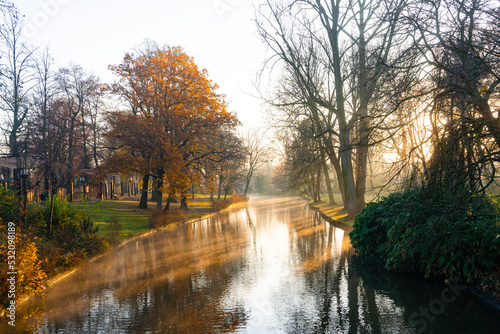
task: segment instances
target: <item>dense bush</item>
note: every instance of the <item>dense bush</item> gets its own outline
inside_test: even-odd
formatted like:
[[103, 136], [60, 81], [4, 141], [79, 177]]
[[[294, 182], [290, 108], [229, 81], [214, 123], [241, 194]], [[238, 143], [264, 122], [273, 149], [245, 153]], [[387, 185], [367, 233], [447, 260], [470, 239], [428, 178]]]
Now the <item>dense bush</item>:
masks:
[[171, 209], [167, 211], [161, 210], [156, 210], [151, 216], [149, 220], [150, 227], [156, 228], [173, 224], [185, 222], [186, 220], [184, 216], [179, 209]]
[[8, 251], [7, 226], [8, 222], [14, 222], [16, 227], [16, 267], [18, 274], [16, 280], [16, 289], [18, 294], [25, 294], [40, 291], [47, 276], [52, 276], [68, 268], [76, 265], [82, 261], [109, 248], [109, 243], [94, 233], [98, 230], [93, 227], [93, 222], [88, 211], [84, 210], [78, 210], [64, 199], [54, 196], [52, 211], [53, 222], [51, 233], [47, 237], [47, 225], [50, 213], [50, 200], [44, 205], [30, 204], [25, 211], [22, 206], [23, 200], [0, 186], [0, 295], [2, 301], [6, 301], [5, 295], [7, 272], [6, 268]]
[[218, 212], [225, 209], [231, 205], [235, 203], [246, 201], [248, 200], [248, 196], [241, 195], [235, 194], [237, 195], [232, 195], [231, 197], [223, 199], [215, 199], [211, 201], [211, 211], [214, 212]]
[[354, 229], [350, 234], [352, 243], [360, 255], [381, 257], [387, 268], [405, 271], [419, 271], [427, 275], [443, 275], [451, 279], [463, 279], [472, 280], [480, 277], [500, 264], [500, 228], [498, 224], [499, 211], [496, 205], [483, 196], [476, 196], [466, 191], [460, 194], [451, 195], [444, 193], [434, 195], [422, 189], [393, 194], [378, 202], [369, 204], [355, 219]]
[[[37, 292], [41, 291], [44, 285], [44, 280], [46, 276], [45, 272], [41, 269], [41, 262], [38, 256], [38, 250], [35, 244], [36, 240], [32, 240], [27, 235], [17, 232], [15, 242], [15, 268], [17, 273], [16, 278], [16, 288], [15, 292], [16, 296]], [[9, 251], [7, 243], [7, 231], [6, 224], [0, 217], [0, 236], [1, 240], [0, 245], [0, 297], [1, 305], [4, 307], [9, 300], [8, 296], [10, 285], [7, 280], [9, 277], [8, 273], [12, 271], [8, 264], [8, 255], [12, 255]]]
[[110, 244], [114, 245], [118, 245], [119, 241], [119, 237], [122, 230], [122, 225], [118, 218], [117, 217], [113, 217], [108, 221], [107, 228], [107, 233], [108, 239]]
[[0, 217], [3, 221], [7, 222], [12, 221], [18, 221], [20, 217], [21, 211], [20, 206], [20, 202], [21, 198], [14, 196], [13, 192], [7, 191], [5, 187], [0, 187]]

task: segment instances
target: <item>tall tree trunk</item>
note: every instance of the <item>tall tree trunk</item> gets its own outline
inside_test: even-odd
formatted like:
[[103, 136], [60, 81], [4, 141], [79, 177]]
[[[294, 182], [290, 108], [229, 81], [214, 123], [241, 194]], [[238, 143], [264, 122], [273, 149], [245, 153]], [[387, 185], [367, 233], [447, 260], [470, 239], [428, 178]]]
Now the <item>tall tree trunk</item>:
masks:
[[329, 204], [331, 205], [335, 205], [336, 203], [334, 197], [333, 191], [329, 175], [328, 167], [326, 163], [325, 154], [323, 149], [321, 149], [321, 156], [322, 160], [321, 162], [323, 173], [324, 173], [326, 186], [329, 199]]
[[[157, 188], [158, 187], [154, 186], [152, 190], [151, 201], [155, 202], [158, 199], [157, 195], [158, 196]], [[153, 179], [152, 182], [153, 185], [156, 185], [157, 183], [157, 178], [153, 176], [152, 179]]]
[[140, 210], [141, 209], [148, 209], [147, 203], [148, 197], [148, 192], [149, 178], [149, 174], [145, 174], [143, 177], [143, 183], [142, 188], [141, 197], [139, 205]]
[[315, 194], [316, 198], [315, 200], [316, 202], [320, 202], [321, 200], [321, 168], [318, 168], [317, 172], [316, 189]]
[[164, 209], [164, 211], [168, 211], [170, 209], [170, 205], [172, 201], [173, 197], [176, 194], [174, 193], [169, 193], [167, 198], [166, 205]]
[[53, 205], [54, 207], [53, 199], [54, 195], [52, 191], [50, 190], [49, 189], [50, 204], [49, 215], [47, 225], [47, 237], [50, 238], [52, 225], [53, 223]]
[[163, 183], [163, 174], [164, 174], [163, 170], [159, 170], [161, 171], [158, 171], [158, 176], [156, 180], [156, 184], [157, 200], [156, 198], [157, 206], [157, 210], [161, 210], [162, 208]]
[[357, 208], [359, 212], [364, 208], [365, 201], [367, 169], [368, 155], [369, 131], [367, 118], [369, 101], [373, 91], [373, 82], [370, 86], [368, 75], [366, 42], [365, 35], [366, 24], [363, 7], [359, 12], [358, 24], [359, 36], [359, 46], [358, 50], [359, 58], [359, 87], [358, 87], [360, 102], [358, 109], [359, 124], [358, 125], [358, 141], [356, 144], [356, 186]]
[[[320, 147], [323, 161], [325, 161], [325, 167], [326, 165], [326, 160], [324, 156], [326, 152], [335, 170], [339, 186], [339, 190], [341, 194], [344, 207], [347, 207], [347, 198], [344, 185], [343, 176], [342, 170], [339, 158], [336, 153], [332, 138], [332, 134], [328, 132], [328, 136], [326, 136], [325, 130], [320, 120], [319, 111], [316, 105], [313, 101], [309, 101], [309, 107], [318, 133], [322, 134], [320, 143], [318, 144], [323, 147]], [[336, 204], [333, 195], [333, 189], [331, 189], [331, 184], [332, 183], [328, 182], [329, 178], [327, 176], [327, 180], [329, 187], [329, 194], [330, 204], [332, 205]], [[330, 198], [330, 190], [332, 191]]]
[[[356, 193], [358, 209], [360, 211], [364, 208], [365, 202], [366, 187], [367, 169], [368, 165], [369, 139], [369, 131], [366, 120], [364, 117], [360, 120], [359, 129], [359, 134], [360, 138], [357, 144], [356, 153]], [[366, 116], [366, 109], [365, 114]]]
[[218, 197], [216, 198], [220, 199], [221, 195], [222, 189], [223, 176], [221, 175], [219, 175], [218, 180], [219, 178], [218, 187]]
[[347, 210], [348, 215], [348, 219], [353, 219], [360, 212], [357, 199], [356, 193], [356, 189], [354, 177], [354, 172], [352, 162], [352, 150], [350, 140], [350, 132], [347, 128], [347, 124], [343, 123], [345, 124], [341, 124], [340, 133], [339, 140], [340, 138], [340, 156], [342, 171], [342, 178], [344, 183], [344, 187], [346, 194], [346, 203], [345, 207]]
[[186, 193], [185, 192], [181, 192], [181, 198], [180, 209], [183, 210], [188, 210], [187, 199]]
[[244, 192], [244, 196], [247, 196], [247, 193], [249, 189], [251, 179], [252, 175], [250, 174], [251, 175], [247, 176], [245, 186]]

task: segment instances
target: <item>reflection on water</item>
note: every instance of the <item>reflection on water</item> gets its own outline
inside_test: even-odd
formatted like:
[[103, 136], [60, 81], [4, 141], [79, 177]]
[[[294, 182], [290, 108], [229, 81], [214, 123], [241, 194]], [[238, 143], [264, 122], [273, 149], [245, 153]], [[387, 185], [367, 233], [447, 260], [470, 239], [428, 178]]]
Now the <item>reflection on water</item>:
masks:
[[216, 217], [158, 232], [130, 242], [93, 262], [49, 289], [45, 298], [33, 301], [22, 310], [25, 314], [40, 313], [27, 319], [27, 324], [19, 320], [18, 328], [29, 325], [40, 333], [208, 333], [233, 332], [266, 333], [402, 333], [434, 332], [439, 333], [490, 333], [492, 328], [500, 328], [498, 313], [484, 306], [462, 289], [451, 302], [453, 295], [445, 294], [447, 303], [440, 300], [445, 285], [412, 277], [392, 275], [367, 265], [349, 265], [353, 251], [347, 233], [325, 222], [308, 209], [305, 202], [296, 198], [256, 197], [249, 204], [238, 206]]

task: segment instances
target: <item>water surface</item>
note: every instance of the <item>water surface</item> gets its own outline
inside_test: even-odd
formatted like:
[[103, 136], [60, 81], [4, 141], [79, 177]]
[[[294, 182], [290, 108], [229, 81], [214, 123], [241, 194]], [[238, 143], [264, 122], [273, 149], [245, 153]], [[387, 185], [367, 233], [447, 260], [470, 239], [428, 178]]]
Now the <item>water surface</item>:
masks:
[[350, 261], [353, 252], [347, 232], [324, 221], [300, 199], [283, 197], [255, 197], [247, 204], [242, 204], [212, 218], [163, 230], [132, 241], [92, 262], [50, 288], [44, 299], [36, 299], [21, 310], [27, 320], [18, 320], [18, 331], [40, 333], [220, 333], [228, 332], [253, 333], [494, 333], [500, 326], [500, 314], [474, 297], [462, 286], [448, 287], [441, 282], [429, 281], [409, 275], [392, 275], [377, 267]]

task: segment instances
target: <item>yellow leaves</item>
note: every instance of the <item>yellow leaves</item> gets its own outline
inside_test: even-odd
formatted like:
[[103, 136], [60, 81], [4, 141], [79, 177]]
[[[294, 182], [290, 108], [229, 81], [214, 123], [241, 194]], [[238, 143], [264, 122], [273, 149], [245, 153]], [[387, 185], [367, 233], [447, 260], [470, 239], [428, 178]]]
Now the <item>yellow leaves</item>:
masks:
[[482, 93], [487, 93], [489, 89], [488, 88], [488, 87], [483, 86], [479, 88], [481, 94]]
[[135, 159], [134, 166], [141, 166], [141, 173], [154, 173], [158, 170], [163, 170], [168, 181], [183, 189], [189, 183], [195, 173], [193, 165], [201, 162], [208, 154], [207, 139], [222, 128], [230, 129], [239, 123], [235, 115], [227, 111], [227, 105], [223, 96], [217, 93], [218, 85], [209, 80], [207, 69], [199, 69], [193, 58], [187, 55], [181, 47], [171, 47], [165, 46], [145, 51], [138, 55], [126, 54], [121, 65], [108, 66], [119, 79], [119, 83], [115, 84], [115, 91], [129, 101], [136, 114], [125, 117], [111, 117], [110, 139], [119, 142], [122, 147], [120, 156], [115, 155], [115, 165], [121, 164], [124, 169], [129, 168], [131, 156]]

